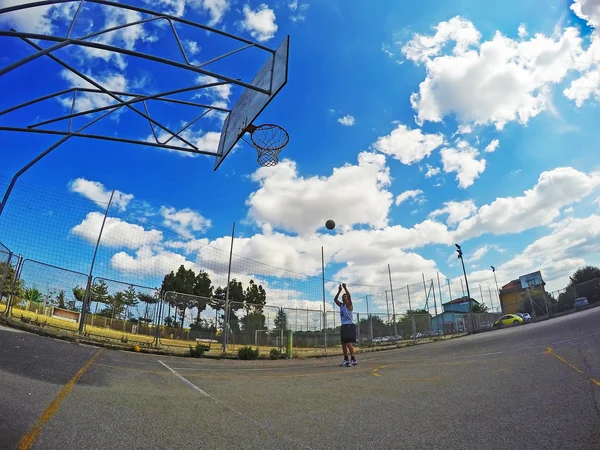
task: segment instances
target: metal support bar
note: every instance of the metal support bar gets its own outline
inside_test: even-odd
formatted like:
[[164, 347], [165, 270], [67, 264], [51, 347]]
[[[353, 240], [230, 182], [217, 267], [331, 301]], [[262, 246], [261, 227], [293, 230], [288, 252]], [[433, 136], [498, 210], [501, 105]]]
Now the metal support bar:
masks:
[[[30, 125], [26, 128], [35, 128], [52, 123], [64, 120], [117, 108], [149, 100], [159, 100], [176, 103], [181, 101], [173, 101], [170, 99], [161, 99], [160, 97], [182, 93], [194, 90], [213, 87], [228, 84], [224, 82], [216, 82], [214, 83], [210, 83], [199, 86], [195, 86], [179, 89], [151, 95], [138, 95], [134, 98], [117, 104], [109, 105], [75, 113], [73, 113], [56, 118], [47, 120]], [[208, 105], [193, 105], [208, 109], [216, 109], [227, 112], [231, 111], [224, 108], [215, 107]], [[112, 91], [108, 91], [116, 95], [121, 95]], [[83, 89], [75, 88], [75, 92]], [[103, 91], [97, 91], [95, 92], [105, 94]]]
[[[262, 45], [241, 37], [228, 33], [224, 31], [194, 22], [183, 18], [161, 13], [147, 9], [131, 5], [114, 2], [106, 0], [87, 0], [86, 3], [98, 4], [117, 8], [130, 10], [145, 14], [164, 17], [176, 22], [194, 27], [230, 38], [247, 44], [251, 44], [256, 47], [267, 52], [274, 53], [275, 51]], [[20, 4], [0, 9], [0, 15], [7, 13], [29, 8], [33, 8], [41, 6], [49, 6], [66, 3], [72, 3], [73, 0], [42, 0], [42, 1]]]
[[235, 233], [235, 221], [232, 226], [231, 242], [228, 268], [228, 272], [226, 294], [224, 309], [225, 313], [224, 318], [224, 323], [222, 339], [222, 351], [225, 352], [227, 351], [227, 345], [229, 326], [229, 298], [230, 288], [231, 268], [232, 262], [233, 248]]
[[[14, 37], [18, 37], [31, 44], [30, 40], [36, 40], [56, 42], [67, 42], [78, 46], [98, 49], [114, 53], [122, 54], [148, 60], [155, 62], [182, 69], [217, 79], [249, 89], [262, 93], [266, 95], [271, 95], [271, 91], [240, 80], [195, 67], [195, 66], [186, 64], [149, 54], [121, 48], [97, 42], [90, 42], [77, 39], [67, 39], [62, 37], [26, 32], [17, 32], [16, 30], [4, 31], [0, 31], [0, 36]], [[47, 52], [43, 54], [54, 59], [55, 58], [51, 53]], [[37, 51], [42, 50], [42, 47], [36, 46]]]
[[[169, 129], [163, 126], [156, 121], [130, 105], [125, 105], [126, 102], [119, 97], [113, 94], [101, 85], [89, 77], [80, 72], [51, 54], [47, 54], [48, 57], [87, 82], [99, 89], [104, 93], [136, 113], [173, 135], [174, 133]], [[43, 48], [26, 38], [22, 37], [22, 39], [31, 46], [39, 50]], [[193, 148], [197, 149], [193, 144], [181, 137], [177, 137], [183, 142]], [[0, 30], [0, 36], [3, 34]]]
[[87, 306], [89, 303], [90, 295], [91, 297], [93, 271], [97, 254], [101, 240], [104, 228], [114, 196], [115, 190], [113, 190], [109, 199], [103, 219], [96, 244], [90, 268], [86, 290], [82, 304], [82, 309], [78, 331], [79, 335], [83, 333], [85, 322], [85, 316], [87, 312]]
[[219, 156], [218, 152], [208, 151], [170, 145], [162, 145], [157, 143], [145, 141], [138, 141], [130, 139], [83, 133], [62, 131], [60, 130], [51, 130], [31, 129], [16, 127], [8, 127], [0, 126], [0, 131], [26, 132], [44, 134], [95, 139], [108, 141], [147, 146], [180, 151], [210, 156]]

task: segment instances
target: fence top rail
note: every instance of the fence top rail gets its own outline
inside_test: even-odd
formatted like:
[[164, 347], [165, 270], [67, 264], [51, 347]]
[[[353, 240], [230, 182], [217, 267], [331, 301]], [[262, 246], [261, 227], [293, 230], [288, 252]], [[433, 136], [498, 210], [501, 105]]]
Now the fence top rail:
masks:
[[196, 299], [203, 299], [208, 300], [212, 302], [219, 302], [224, 303], [224, 301], [220, 299], [213, 297], [209, 297], [191, 294], [183, 293], [176, 291], [167, 291], [164, 293], [164, 297], [165, 301], [169, 296], [178, 296], [191, 298]]
[[1, 242], [0, 243], [0, 251], [3, 251], [7, 253], [12, 254], [11, 250]]
[[62, 267], [42, 262], [37, 260], [26, 258], [25, 260], [24, 258], [22, 265], [24, 266], [26, 262], [29, 262], [41, 265], [47, 267], [64, 271], [74, 274], [81, 275], [88, 277], [88, 275], [84, 273], [76, 271]]
[[113, 283], [117, 283], [138, 288], [140, 288], [152, 290], [159, 290], [159, 288], [140, 285], [134, 283], [126, 282], [118, 280], [110, 279], [105, 277], [97, 276], [99, 277], [94, 277], [93, 282], [94, 285], [97, 279], [98, 280], [102, 280]]
[[320, 309], [298, 308], [286, 307], [284, 307], [280, 309], [282, 309], [285, 311], [292, 311], [309, 312], [318, 313], [322, 314], [324, 310]]

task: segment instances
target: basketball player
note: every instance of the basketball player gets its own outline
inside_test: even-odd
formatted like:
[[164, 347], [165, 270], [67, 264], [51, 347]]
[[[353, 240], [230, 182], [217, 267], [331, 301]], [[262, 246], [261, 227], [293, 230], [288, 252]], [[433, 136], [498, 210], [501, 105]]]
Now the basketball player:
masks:
[[[334, 301], [340, 309], [341, 325], [340, 335], [344, 356], [344, 361], [339, 365], [348, 367], [357, 365], [354, 350], [352, 343], [356, 342], [356, 329], [353, 320], [353, 307], [350, 294], [344, 282], [339, 287], [338, 291], [334, 299]], [[338, 298], [343, 288], [344, 292], [341, 303]], [[348, 354], [350, 354], [351, 359], [348, 361]]]

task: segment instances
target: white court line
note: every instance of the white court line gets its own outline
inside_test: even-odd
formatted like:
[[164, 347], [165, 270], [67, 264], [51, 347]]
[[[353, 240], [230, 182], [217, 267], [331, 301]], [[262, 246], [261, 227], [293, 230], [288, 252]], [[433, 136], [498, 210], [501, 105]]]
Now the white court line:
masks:
[[158, 362], [170, 371], [181, 380], [187, 384], [198, 392], [207, 397], [211, 398], [211, 399], [216, 401], [215, 399], [204, 391], [184, 377], [182, 376], [162, 361], [158, 360]]
[[198, 392], [205, 396], [207, 396], [215, 402], [223, 406], [228, 410], [244, 419], [249, 421], [263, 429], [269, 433], [294, 444], [302, 446], [307, 449], [312, 450], [312, 448], [305, 444], [301, 444], [285, 435], [281, 434], [258, 421], [224, 404], [208, 394], [197, 386], [178, 373], [162, 361], [158, 359], [158, 362], [183, 381]]

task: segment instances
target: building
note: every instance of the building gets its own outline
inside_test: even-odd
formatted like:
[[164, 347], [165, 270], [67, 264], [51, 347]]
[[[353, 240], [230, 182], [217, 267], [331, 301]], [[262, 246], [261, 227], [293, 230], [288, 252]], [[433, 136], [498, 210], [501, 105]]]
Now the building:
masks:
[[466, 296], [465, 297], [461, 297], [442, 304], [443, 312], [435, 316], [431, 320], [431, 326], [432, 332], [440, 332], [444, 331], [447, 333], [459, 332], [465, 330], [464, 315], [470, 312], [472, 307], [474, 309], [481, 304], [471, 297], [470, 302]]
[[502, 310], [504, 314], [512, 314], [524, 312], [532, 313], [532, 308], [530, 299], [537, 303], [544, 303], [546, 296], [545, 287], [545, 283], [542, 278], [540, 271], [521, 276], [517, 279], [512, 280], [501, 288], [499, 294]]

